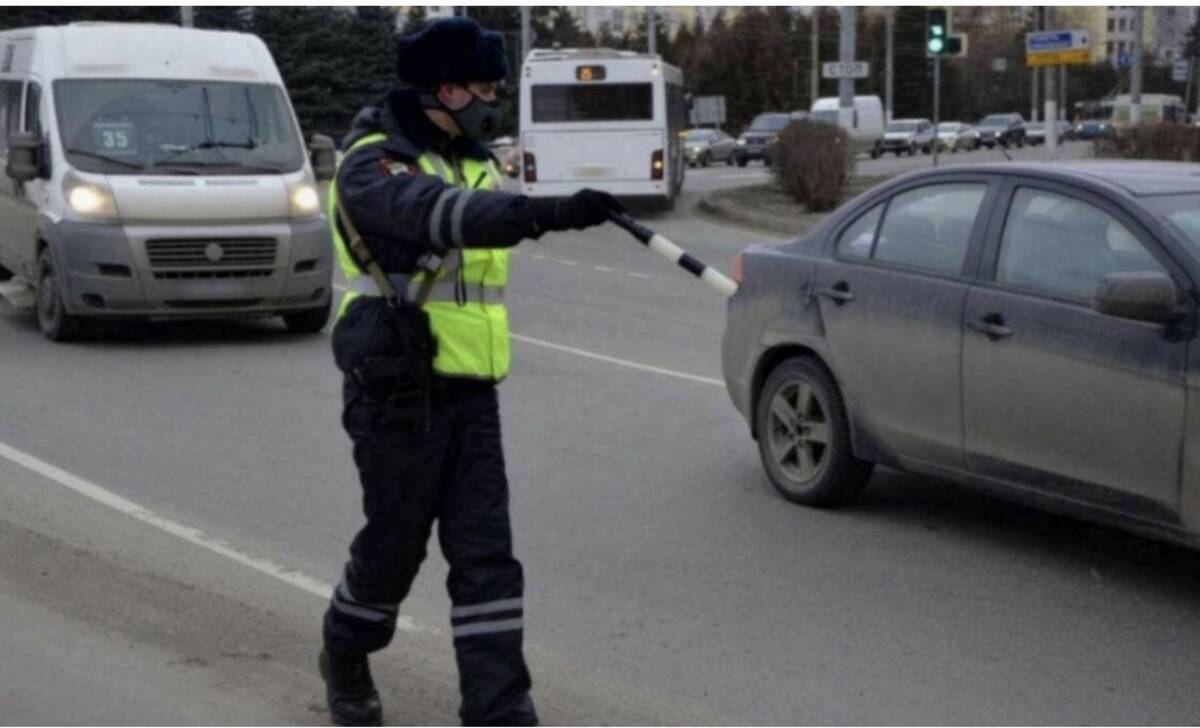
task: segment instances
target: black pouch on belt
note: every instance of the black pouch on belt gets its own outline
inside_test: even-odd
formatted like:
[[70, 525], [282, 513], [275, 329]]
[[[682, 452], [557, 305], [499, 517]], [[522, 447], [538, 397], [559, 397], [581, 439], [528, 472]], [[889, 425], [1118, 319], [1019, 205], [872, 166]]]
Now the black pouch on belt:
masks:
[[411, 303], [402, 303], [386, 310], [394, 339], [388, 353], [365, 358], [362, 364], [354, 369], [353, 374], [371, 395], [384, 399], [413, 392], [426, 390], [433, 380], [433, 361], [436, 355], [437, 345], [430, 326], [428, 315], [421, 307]]

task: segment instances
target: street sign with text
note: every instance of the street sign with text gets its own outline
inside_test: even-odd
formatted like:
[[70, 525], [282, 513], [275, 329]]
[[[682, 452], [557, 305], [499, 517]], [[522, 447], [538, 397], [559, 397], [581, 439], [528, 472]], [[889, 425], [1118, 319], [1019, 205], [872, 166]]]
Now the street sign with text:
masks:
[[1172, 65], [1172, 81], [1177, 82], [1187, 82], [1190, 66], [1190, 59], [1176, 59]]
[[1085, 30], [1053, 30], [1026, 33], [1026, 64], [1031, 67], [1076, 64], [1087, 64], [1091, 62], [1091, 42], [1090, 33]]
[[828, 62], [822, 64], [822, 77], [825, 79], [841, 79], [845, 78], [860, 79], [869, 77], [869, 62], [853, 61], [855, 62]]
[[690, 114], [690, 123], [694, 126], [707, 125], [717, 125], [724, 124], [726, 120], [726, 105], [724, 96], [699, 96], [692, 99], [692, 106]]

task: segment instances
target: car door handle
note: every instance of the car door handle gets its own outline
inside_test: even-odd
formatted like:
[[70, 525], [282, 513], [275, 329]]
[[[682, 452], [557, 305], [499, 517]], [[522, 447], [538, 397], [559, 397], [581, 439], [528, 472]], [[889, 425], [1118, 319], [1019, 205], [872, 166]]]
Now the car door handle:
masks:
[[821, 289], [817, 291], [818, 295], [832, 300], [839, 305], [855, 300], [856, 297], [854, 293], [850, 291], [848, 285], [844, 282], [840, 282], [830, 287]]
[[1011, 336], [1013, 333], [1012, 329], [1004, 325], [1003, 320], [998, 317], [994, 318], [988, 317], [983, 320], [977, 320], [969, 319], [965, 321], [965, 325], [972, 330], [984, 334], [992, 340]]

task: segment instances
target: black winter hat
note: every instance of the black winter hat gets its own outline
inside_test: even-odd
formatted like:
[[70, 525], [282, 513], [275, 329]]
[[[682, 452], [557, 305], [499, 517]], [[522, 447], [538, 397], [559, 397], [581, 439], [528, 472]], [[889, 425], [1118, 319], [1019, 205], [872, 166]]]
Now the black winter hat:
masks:
[[483, 29], [475, 20], [464, 17], [456, 17], [437, 21], [415, 33], [397, 39], [397, 75], [401, 80], [419, 88], [433, 87], [439, 84], [472, 81], [500, 81], [508, 72], [503, 36], [498, 32]]

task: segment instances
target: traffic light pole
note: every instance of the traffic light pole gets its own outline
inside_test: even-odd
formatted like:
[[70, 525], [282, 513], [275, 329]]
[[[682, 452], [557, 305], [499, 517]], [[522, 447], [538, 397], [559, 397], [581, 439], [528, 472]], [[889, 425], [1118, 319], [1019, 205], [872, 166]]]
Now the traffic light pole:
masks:
[[936, 53], [933, 57], [933, 128], [932, 155], [932, 162], [934, 167], [938, 167], [939, 153], [938, 128], [940, 121], [941, 64], [941, 55]]

